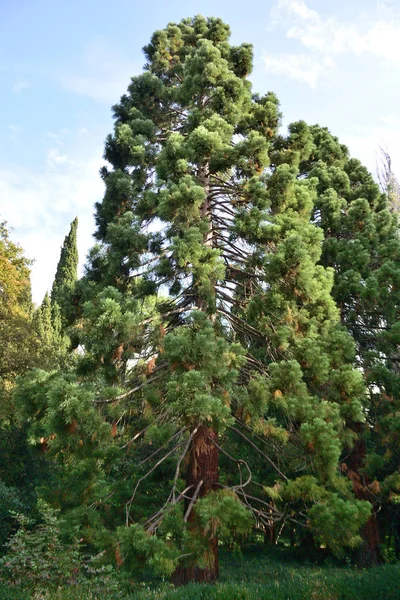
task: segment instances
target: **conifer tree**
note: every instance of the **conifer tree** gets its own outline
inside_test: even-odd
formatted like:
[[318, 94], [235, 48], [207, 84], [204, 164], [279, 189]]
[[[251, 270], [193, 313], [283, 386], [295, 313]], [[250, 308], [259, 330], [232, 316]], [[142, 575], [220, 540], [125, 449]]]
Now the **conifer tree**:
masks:
[[[98, 246], [94, 248], [81, 289], [82, 307], [81, 337], [86, 351], [80, 372], [126, 388], [122, 393], [100, 401], [106, 419], [109, 405], [122, 416], [127, 410], [141, 416], [115, 430], [136, 455], [140, 468], [132, 466], [133, 489], [126, 503], [126, 527], [119, 532], [127, 565], [133, 550], [171, 571], [180, 565], [174, 576], [178, 582], [214, 580], [218, 573], [217, 538], [248, 526], [245, 505], [256, 519], [266, 519], [262, 506], [275, 511], [265, 498], [247, 494], [244, 489], [252, 479], [250, 466], [241, 458], [231, 458], [240, 469], [248, 468], [248, 482], [227, 486], [219, 480], [219, 459], [228, 430], [244, 436], [234, 421], [249, 417], [250, 439], [257, 431], [276, 451], [264, 454], [272, 467], [275, 496], [292, 505], [297, 517], [300, 505], [313, 512], [303, 515], [304, 525], [313, 517], [316, 536], [332, 545], [355, 544], [357, 528], [369, 512], [366, 503], [355, 502], [347, 488], [343, 495], [335, 478], [341, 447], [351, 436], [342, 423], [346, 416], [362, 421], [360, 375], [350, 367], [355, 354], [348, 336], [338, 327], [338, 314], [330, 295], [332, 275], [317, 265], [321, 236], [309, 223], [316, 183], [295, 183], [300, 161], [309, 155], [310, 146], [301, 125], [292, 127], [291, 142], [297, 151], [288, 153], [277, 134], [280, 116], [275, 95], [254, 96], [246, 78], [251, 70], [251, 46], [230, 47], [228, 27], [219, 20], [196, 17], [156, 32], [144, 51], [148, 61], [144, 74], [133, 79], [127, 93], [115, 107], [115, 133], [107, 139], [105, 157], [114, 169], [102, 169], [107, 192], [96, 213]], [[170, 457], [176, 457], [170, 492], [163, 509], [144, 515], [138, 499], [141, 485]], [[340, 533], [324, 530], [324, 522], [342, 520]], [[284, 450], [286, 474], [280, 467], [278, 447]], [[307, 476], [296, 478], [299, 460]], [[276, 519], [285, 520], [284, 510], [277, 508]], [[155, 533], [154, 544], [142, 530]], [[153, 452], [153, 439], [159, 440], [159, 448]], [[170, 540], [166, 546], [161, 544], [164, 535]]]
[[66, 357], [69, 344], [69, 340], [63, 332], [61, 313], [58, 303], [52, 304], [47, 291], [41, 305], [36, 310], [33, 317], [33, 322], [37, 338], [38, 345], [36, 366], [49, 371], [59, 367], [64, 361]]
[[77, 236], [78, 218], [76, 217], [71, 224], [69, 233], [65, 238], [62, 246], [59, 260], [50, 296], [52, 305], [58, 304], [61, 313], [62, 323], [64, 327], [70, 320], [73, 314], [72, 307], [72, 295], [75, 284], [77, 280], [78, 255], [77, 244]]
[[[314, 126], [309, 129], [310, 157], [301, 163], [301, 177], [318, 177], [318, 185], [313, 220], [325, 232], [321, 263], [335, 270], [333, 295], [340, 309], [342, 321], [356, 342], [358, 364], [365, 376], [369, 389], [368, 423], [364, 426], [348, 423], [359, 437], [353, 452], [346, 462], [347, 473], [352, 478], [357, 497], [369, 500], [376, 510], [363, 530], [364, 545], [359, 562], [364, 565], [379, 562], [379, 546], [383, 539], [379, 531], [377, 517], [381, 523], [383, 537], [387, 527], [395, 537], [400, 517], [397, 500], [400, 489], [400, 480], [398, 474], [398, 426], [397, 421], [399, 380], [398, 361], [398, 342], [400, 262], [400, 245], [394, 195], [394, 178], [389, 164], [386, 173], [386, 197], [366, 169], [359, 161], [349, 158], [348, 150], [325, 128]], [[400, 540], [397, 536], [398, 550]]]
[[[331, 295], [333, 283], [333, 270], [324, 268], [318, 264], [321, 256], [323, 233], [310, 221], [317, 198], [317, 179], [303, 179], [299, 177], [299, 164], [311, 151], [310, 145], [305, 143], [307, 127], [302, 122], [289, 125], [290, 134], [283, 144], [292, 148], [289, 155], [282, 147], [282, 138], [278, 138], [272, 155], [276, 165], [267, 185], [270, 201], [268, 223], [257, 233], [252, 226], [252, 234], [263, 240], [265, 251], [257, 256], [265, 284], [242, 301], [245, 320], [261, 331], [266, 331], [269, 342], [276, 352], [274, 360], [266, 358], [265, 343], [252, 343], [253, 351], [269, 370], [264, 384], [269, 392], [269, 405], [262, 408], [265, 443], [273, 441], [268, 450], [268, 456], [281, 465], [286, 464], [284, 471], [290, 478], [275, 485], [270, 495], [274, 499], [286, 499], [286, 485], [293, 497], [298, 493], [305, 503], [309, 494], [319, 494], [310, 482], [325, 481], [324, 494], [330, 488], [326, 484], [330, 480], [331, 494], [328, 502], [332, 510], [337, 502], [337, 511], [343, 501], [336, 492], [344, 485], [334, 475], [343, 447], [351, 448], [354, 442], [354, 432], [350, 425], [364, 422], [363, 405], [365, 391], [362, 375], [353, 368], [355, 357], [354, 343], [340, 324], [340, 314]], [[238, 421], [244, 434], [252, 421], [256, 430], [262, 431], [253, 405]], [[338, 529], [343, 540], [354, 533], [346, 522], [345, 531]], [[319, 462], [318, 468], [313, 470], [308, 463]], [[308, 518], [319, 510], [324, 511], [321, 507], [310, 511]], [[314, 536], [319, 527], [313, 522]]]

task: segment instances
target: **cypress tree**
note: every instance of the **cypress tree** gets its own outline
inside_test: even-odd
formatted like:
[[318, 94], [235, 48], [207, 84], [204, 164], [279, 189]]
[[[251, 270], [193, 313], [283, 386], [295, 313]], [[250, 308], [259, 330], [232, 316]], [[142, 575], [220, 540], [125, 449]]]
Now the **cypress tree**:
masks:
[[41, 305], [36, 310], [33, 317], [33, 322], [37, 338], [37, 349], [36, 366], [49, 371], [58, 367], [63, 363], [66, 357], [69, 341], [62, 331], [62, 324], [60, 308], [57, 303], [52, 304], [47, 291]]
[[65, 238], [61, 249], [60, 258], [58, 263], [54, 281], [52, 287], [50, 298], [53, 305], [58, 304], [61, 312], [62, 322], [64, 326], [68, 323], [72, 315], [72, 295], [75, 284], [77, 280], [78, 255], [77, 244], [77, 236], [78, 218], [76, 217], [71, 224], [69, 233]]

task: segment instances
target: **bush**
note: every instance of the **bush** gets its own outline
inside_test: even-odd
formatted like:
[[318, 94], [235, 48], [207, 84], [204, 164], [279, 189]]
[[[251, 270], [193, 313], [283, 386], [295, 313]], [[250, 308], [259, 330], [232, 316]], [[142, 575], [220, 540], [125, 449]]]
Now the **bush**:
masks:
[[15, 513], [23, 510], [23, 507], [18, 496], [17, 490], [14, 488], [6, 486], [0, 479], [0, 548], [2, 549], [13, 528], [15, 528], [16, 524]]
[[22, 514], [14, 515], [19, 525], [19, 529], [6, 544], [7, 554], [0, 560], [0, 581], [19, 588], [31, 590], [51, 588], [55, 588], [73, 583], [80, 566], [77, 544], [68, 545], [61, 542], [58, 518], [57, 512], [44, 503], [39, 503], [38, 509], [42, 522], [35, 525], [29, 518]]

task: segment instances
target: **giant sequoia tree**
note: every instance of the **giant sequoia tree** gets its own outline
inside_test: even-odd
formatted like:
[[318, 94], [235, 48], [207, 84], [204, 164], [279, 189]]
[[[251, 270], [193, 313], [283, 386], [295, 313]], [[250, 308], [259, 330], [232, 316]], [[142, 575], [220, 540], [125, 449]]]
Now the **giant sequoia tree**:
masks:
[[164, 573], [174, 573], [175, 581], [213, 581], [218, 573], [217, 538], [235, 538], [254, 525], [268, 531], [291, 522], [312, 532], [317, 540], [335, 549], [356, 544], [358, 528], [369, 516], [369, 503], [353, 498], [350, 482], [337, 471], [342, 448], [350, 449], [363, 416], [364, 388], [360, 372], [354, 369], [355, 351], [331, 294], [334, 270], [320, 265], [323, 234], [312, 220], [319, 193], [317, 177], [305, 181], [301, 166], [312, 159], [313, 143], [304, 123], [293, 124], [286, 139], [278, 135], [280, 116], [277, 99], [271, 92], [262, 97], [252, 93], [247, 77], [252, 67], [252, 47], [229, 45], [229, 27], [219, 20], [194, 17], [156, 32], [144, 50], [147, 61], [143, 75], [133, 78], [127, 93], [114, 108], [115, 130], [106, 141], [105, 157], [111, 166], [102, 170], [106, 191], [103, 201], [96, 206], [97, 244], [91, 252], [85, 277], [77, 284], [80, 304], [76, 329], [85, 352], [78, 367], [78, 380], [72, 375], [35, 373], [21, 386], [20, 395], [37, 436], [59, 463], [60, 479], [52, 498], [82, 526], [86, 543], [99, 547], [112, 538], [117, 562], [129, 565], [144, 558]]
[[[146, 530], [175, 541], [176, 554], [170, 549], [170, 569], [179, 565], [176, 580], [213, 580], [217, 574], [217, 534], [246, 527], [245, 505], [258, 523], [286, 521], [288, 503], [294, 508], [292, 513], [304, 526], [314, 519], [315, 534], [331, 545], [354, 544], [357, 527], [368, 510], [364, 504], [356, 503], [335, 472], [342, 446], [353, 439], [345, 423], [363, 421], [361, 403], [363, 388], [359, 374], [350, 367], [355, 354], [349, 337], [340, 329], [338, 313], [331, 297], [332, 274], [316, 264], [320, 256], [321, 236], [310, 222], [317, 181], [298, 182], [300, 161], [309, 157], [310, 149], [301, 124], [292, 126], [291, 139], [296, 148], [289, 155], [277, 134], [280, 113], [275, 95], [255, 96], [246, 78], [251, 70], [251, 46], [230, 47], [228, 27], [217, 19], [194, 18], [155, 33], [145, 52], [148, 62], [143, 75], [133, 78], [127, 93], [115, 107], [115, 133], [107, 139], [105, 156], [113, 168], [102, 170], [107, 192], [96, 213], [98, 246], [93, 249], [85, 280], [81, 285], [83, 302], [82, 337], [86, 350], [82, 371], [102, 373], [108, 383], [130, 387], [114, 398], [97, 401], [104, 410], [113, 406], [115, 428], [131, 450], [136, 447], [137, 461], [132, 460], [132, 492], [126, 503], [126, 531], [121, 533], [125, 553], [141, 537], [131, 523], [142, 520]], [[140, 487], [170, 457], [177, 457], [171, 476], [171, 487], [162, 507], [144, 515], [139, 503]], [[266, 495], [261, 481], [253, 481], [250, 462], [231, 456], [224, 447], [229, 432], [246, 440], [255, 453], [268, 461], [270, 490]], [[221, 453], [239, 466], [239, 481], [219, 481], [219, 457]], [[323, 530], [328, 511], [342, 526], [338, 532]], [[165, 525], [181, 499], [180, 525]], [[268, 447], [262, 449], [254, 440], [254, 434]], [[161, 443], [155, 451], [153, 437]]]
[[[368, 416], [366, 425], [351, 425], [358, 433], [358, 440], [353, 452], [346, 462], [358, 497], [368, 499], [374, 506], [375, 512], [362, 532], [365, 542], [361, 560], [364, 565], [379, 562], [379, 546], [386, 532], [395, 542], [397, 554], [400, 550], [398, 498], [400, 489], [398, 441], [399, 435], [398, 411], [399, 407], [399, 364], [400, 244], [395, 202], [396, 182], [388, 162], [384, 176], [387, 195], [382, 192], [365, 167], [357, 160], [350, 158], [347, 149], [325, 128], [314, 126], [304, 130], [311, 148], [310, 156], [302, 162], [300, 168], [303, 177], [316, 177], [318, 194], [313, 211], [314, 222], [324, 231], [322, 264], [335, 270], [333, 295], [340, 309], [342, 321], [356, 342], [358, 366], [364, 374], [369, 393]], [[382, 526], [383, 537], [378, 530], [378, 520]]]

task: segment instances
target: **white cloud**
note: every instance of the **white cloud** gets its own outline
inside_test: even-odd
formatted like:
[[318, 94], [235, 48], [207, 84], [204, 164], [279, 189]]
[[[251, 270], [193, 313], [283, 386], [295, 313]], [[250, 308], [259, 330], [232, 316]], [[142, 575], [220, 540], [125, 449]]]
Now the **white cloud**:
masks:
[[17, 94], [23, 91], [24, 90], [29, 88], [31, 84], [29, 82], [22, 80], [15, 82], [12, 87], [12, 91]]
[[50, 149], [47, 155], [46, 162], [47, 165], [49, 169], [53, 170], [59, 165], [66, 164], [70, 162], [67, 156], [65, 155], [61, 155], [58, 151], [58, 149]]
[[358, 56], [366, 54], [385, 60], [400, 68], [400, 22], [387, 22], [382, 20], [375, 23], [363, 32], [353, 25], [340, 22], [332, 17], [325, 20], [320, 19], [312, 24], [308, 23], [291, 27], [287, 32], [287, 37], [297, 39], [306, 47], [328, 55], [352, 54]]
[[377, 0], [376, 4], [376, 8], [379, 13], [385, 12], [389, 14], [391, 14], [395, 8], [395, 2], [397, 2], [397, 0]]
[[[334, 57], [349, 55], [358, 57], [363, 56], [374, 58], [391, 67], [400, 70], [400, 13], [388, 13], [389, 4], [385, 2], [386, 10], [380, 10], [380, 19], [361, 17], [350, 23], [345, 22], [333, 16], [323, 17], [317, 11], [310, 9], [304, 0], [279, 0], [272, 12], [272, 16], [274, 24], [283, 28], [288, 39], [297, 40], [304, 47], [298, 64], [309, 66], [305, 69], [306, 77], [293, 76], [293, 70], [288, 66], [280, 72], [290, 77], [304, 81], [314, 87], [324, 71], [320, 66], [325, 64]], [[308, 55], [303, 54], [305, 49], [309, 51]], [[291, 59], [294, 66], [295, 61]]]
[[75, 156], [72, 160], [59, 154], [57, 149], [50, 149], [48, 156], [48, 164], [39, 172], [15, 166], [0, 167], [0, 219], [6, 219], [13, 230], [13, 239], [21, 244], [27, 257], [35, 260], [32, 270], [32, 289], [34, 301], [40, 303], [46, 290], [51, 288], [64, 237], [68, 232], [70, 223], [76, 215], [79, 219], [78, 240], [80, 264], [83, 265], [88, 248], [93, 244], [92, 235], [94, 228], [92, 215], [94, 202], [101, 200], [104, 192], [102, 182], [98, 172], [102, 163], [101, 157], [92, 151], [89, 157]]
[[280, 11], [284, 11], [292, 16], [296, 18], [300, 17], [300, 18], [311, 21], [317, 21], [319, 18], [317, 12], [311, 9], [301, 0], [278, 0], [277, 7], [274, 11], [274, 16], [279, 18]]
[[122, 94], [126, 92], [131, 76], [139, 73], [142, 67], [137, 62], [128, 60], [118, 49], [113, 46], [104, 38], [97, 38], [87, 45], [84, 49], [80, 64], [73, 72], [65, 73], [61, 76], [61, 84], [71, 92], [89, 97], [97, 102], [105, 103], [109, 105], [115, 103]]
[[334, 62], [328, 57], [324, 57], [319, 59], [303, 54], [288, 54], [283, 53], [279, 54], [265, 54], [263, 57], [264, 64], [266, 71], [276, 75], [283, 75], [298, 81], [307, 83], [311, 88], [315, 88], [320, 77], [330, 71], [334, 66]]

